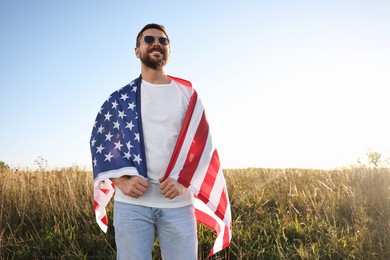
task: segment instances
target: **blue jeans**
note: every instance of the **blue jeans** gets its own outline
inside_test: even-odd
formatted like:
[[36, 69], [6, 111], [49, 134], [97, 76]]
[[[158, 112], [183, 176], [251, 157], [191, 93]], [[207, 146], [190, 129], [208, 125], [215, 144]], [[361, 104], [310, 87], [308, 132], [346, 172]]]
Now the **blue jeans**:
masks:
[[193, 205], [176, 208], [153, 208], [114, 201], [114, 217], [115, 239], [117, 250], [117, 260], [150, 260], [152, 257], [152, 251], [156, 233], [159, 240], [161, 251], [163, 258], [167, 260], [184, 259], [188, 260], [197, 259], [197, 249], [198, 245], [196, 220]]

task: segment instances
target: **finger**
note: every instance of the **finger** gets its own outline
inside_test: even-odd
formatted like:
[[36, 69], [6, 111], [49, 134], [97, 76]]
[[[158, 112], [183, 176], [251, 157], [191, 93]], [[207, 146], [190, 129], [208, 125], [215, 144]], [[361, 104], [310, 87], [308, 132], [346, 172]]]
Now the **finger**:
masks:
[[169, 192], [170, 194], [170, 190], [171, 190], [165, 182], [164, 185], [160, 185], [160, 190], [161, 194], [165, 196], [166, 198]]
[[164, 190], [168, 184], [168, 179], [164, 180], [164, 181], [160, 183], [160, 190]]
[[132, 187], [131, 192], [132, 190], [133, 194], [137, 195], [139, 197], [143, 196], [147, 190], [148, 189], [140, 185], [139, 185], [137, 186]]
[[137, 198], [143, 195], [144, 193], [138, 190], [133, 190], [131, 194], [133, 195], [133, 197]]
[[163, 195], [164, 194], [167, 197], [171, 196], [174, 192], [175, 194], [177, 190], [174, 184], [175, 183], [170, 183], [168, 184], [167, 184], [165, 188], [161, 191]]
[[163, 194], [166, 194], [169, 190], [173, 188], [172, 185], [172, 184], [168, 179], [164, 181], [160, 184], [160, 189]]
[[134, 198], [139, 198], [140, 196], [135, 193], [134, 193], [130, 196]]
[[176, 191], [170, 190], [164, 195], [164, 196], [169, 199], [172, 199], [176, 197], [175, 192]]
[[123, 193], [127, 196], [128, 196], [136, 198], [140, 197], [132, 190], [130, 190]]
[[173, 199], [180, 195], [180, 192], [176, 190], [174, 190], [174, 191], [170, 197], [168, 198]]
[[147, 187], [148, 185], [148, 183], [144, 178], [137, 176], [137, 178], [135, 178], [136, 183], [143, 186], [143, 187]]
[[166, 197], [172, 199], [180, 195], [181, 195], [180, 191], [175, 187], [172, 189], [168, 192], [167, 191]]
[[143, 195], [146, 191], [148, 189], [144, 186], [140, 184], [138, 184], [135, 186], [135, 190], [142, 193]]
[[160, 187], [160, 191], [162, 195], [167, 196], [167, 195], [169, 191], [170, 190], [166, 188], [162, 189]]
[[147, 186], [148, 188], [149, 183], [144, 179], [141, 178], [139, 182], [139, 184], [146, 188]]

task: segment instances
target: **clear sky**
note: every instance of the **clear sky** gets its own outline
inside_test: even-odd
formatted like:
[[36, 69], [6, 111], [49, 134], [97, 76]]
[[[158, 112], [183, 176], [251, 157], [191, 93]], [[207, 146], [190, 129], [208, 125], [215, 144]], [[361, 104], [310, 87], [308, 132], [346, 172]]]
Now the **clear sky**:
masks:
[[190, 80], [203, 99], [224, 168], [253, 167], [285, 167], [330, 168], [354, 163], [370, 147], [385, 155], [390, 151], [390, 94], [390, 0], [269, 1], [209, 1], [203, 0], [191, 1], [56, 1], [0, 0], [0, 160], [14, 167], [35, 167], [34, 160], [40, 156], [46, 160], [49, 167], [63, 167], [75, 165], [91, 169], [89, 141], [91, 131], [98, 109], [110, 93], [123, 86], [139, 75], [140, 65], [134, 54], [136, 33], [147, 23], [154, 22], [163, 24], [167, 27], [171, 42], [172, 57], [167, 69], [168, 74]]

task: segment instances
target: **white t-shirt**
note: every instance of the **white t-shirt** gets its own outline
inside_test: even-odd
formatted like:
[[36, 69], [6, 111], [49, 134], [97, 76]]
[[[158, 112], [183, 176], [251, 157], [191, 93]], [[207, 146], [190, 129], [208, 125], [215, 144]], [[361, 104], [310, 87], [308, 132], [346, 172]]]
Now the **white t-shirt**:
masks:
[[182, 125], [189, 103], [191, 94], [191, 90], [187, 87], [177, 82], [172, 80], [170, 84], [152, 84], [142, 80], [141, 87], [141, 114], [147, 169], [148, 179], [149, 185], [144, 195], [138, 198], [134, 198], [123, 194], [117, 187], [116, 190], [115, 200], [123, 202], [151, 207], [170, 208], [185, 206], [192, 203], [193, 197], [191, 193], [187, 190], [181, 195], [172, 200], [165, 198], [161, 193], [159, 187], [159, 181], [164, 175], [180, 132]]

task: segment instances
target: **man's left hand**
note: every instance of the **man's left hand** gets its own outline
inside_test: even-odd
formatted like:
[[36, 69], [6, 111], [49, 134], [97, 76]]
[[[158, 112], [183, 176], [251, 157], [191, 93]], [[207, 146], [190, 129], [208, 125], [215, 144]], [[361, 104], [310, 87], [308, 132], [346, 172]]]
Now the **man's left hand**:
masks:
[[160, 188], [161, 194], [165, 196], [166, 198], [173, 199], [178, 196], [184, 193], [185, 189], [186, 188], [175, 180], [171, 178], [167, 178], [166, 180], [162, 181], [162, 179], [160, 179]]

